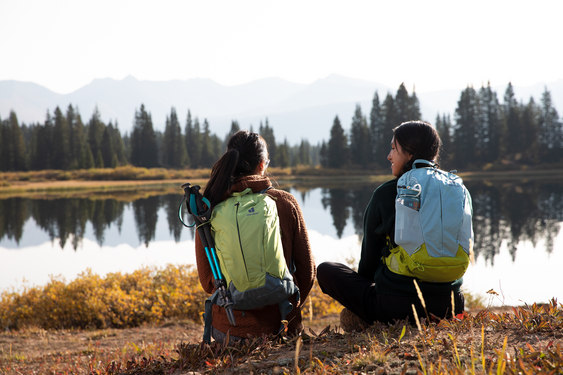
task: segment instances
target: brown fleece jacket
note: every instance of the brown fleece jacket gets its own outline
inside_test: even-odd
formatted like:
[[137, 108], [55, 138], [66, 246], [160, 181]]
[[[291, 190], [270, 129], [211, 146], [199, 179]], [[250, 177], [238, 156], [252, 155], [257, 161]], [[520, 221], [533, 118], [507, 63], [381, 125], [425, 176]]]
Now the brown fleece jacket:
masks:
[[[299, 332], [303, 329], [301, 312], [301, 308], [314, 282], [316, 275], [316, 269], [303, 216], [297, 201], [291, 194], [282, 190], [270, 189], [267, 193], [276, 198], [276, 204], [278, 211], [284, 254], [286, 262], [289, 266], [292, 256], [297, 270], [292, 276], [300, 291], [300, 301], [296, 302], [294, 297], [289, 298], [294, 308], [286, 318], [289, 322], [288, 330], [292, 333]], [[231, 336], [244, 337], [275, 333], [279, 330], [281, 317], [277, 304], [253, 310], [242, 311], [234, 310], [236, 326], [231, 326], [226, 315], [225, 310], [213, 304], [213, 327], [224, 333], [230, 332]], [[211, 295], [214, 291], [213, 276], [204, 249], [198, 236], [196, 234], [196, 260], [200, 282], [204, 290]], [[249, 187], [256, 193], [272, 185], [267, 176], [253, 175], [244, 177], [233, 186], [231, 192], [240, 192]]]

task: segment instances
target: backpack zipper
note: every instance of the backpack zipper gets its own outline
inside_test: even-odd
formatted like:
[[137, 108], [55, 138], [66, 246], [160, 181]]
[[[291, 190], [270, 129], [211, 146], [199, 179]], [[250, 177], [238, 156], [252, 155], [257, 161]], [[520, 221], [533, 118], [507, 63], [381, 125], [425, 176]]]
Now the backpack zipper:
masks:
[[245, 271], [247, 275], [247, 278], [249, 278], [248, 271], [245, 258], [241, 240], [239, 224], [238, 217], [239, 205], [241, 204], [238, 202], [235, 204], [236, 208], [236, 216], [237, 232], [239, 241], [239, 245], [241, 250], [241, 253], [243, 260], [245, 268]]

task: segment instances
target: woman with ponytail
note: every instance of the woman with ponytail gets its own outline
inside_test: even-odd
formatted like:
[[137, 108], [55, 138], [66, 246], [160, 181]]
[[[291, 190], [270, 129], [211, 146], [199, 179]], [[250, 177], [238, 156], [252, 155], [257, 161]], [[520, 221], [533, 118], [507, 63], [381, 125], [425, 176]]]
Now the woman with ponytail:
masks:
[[[270, 161], [266, 141], [258, 134], [241, 129], [229, 139], [226, 152], [213, 167], [203, 195], [209, 200], [212, 208], [235, 192], [241, 192], [248, 188], [257, 193], [273, 185], [265, 173]], [[295, 268], [294, 280], [300, 291], [299, 302], [294, 296], [289, 299], [294, 308], [285, 318], [289, 322], [288, 329], [290, 334], [298, 334], [303, 330], [301, 308], [314, 282], [316, 271], [303, 216], [297, 201], [292, 195], [284, 191], [271, 188], [267, 193], [275, 199], [278, 212], [285, 261], [289, 268], [292, 261]], [[254, 310], [233, 310], [237, 326], [230, 325], [225, 309], [213, 304], [213, 320], [211, 334], [216, 341], [222, 342], [228, 333], [231, 341], [264, 334], [276, 334], [279, 330], [281, 317], [278, 304]], [[213, 275], [200, 240], [196, 236], [196, 260], [200, 282], [204, 290], [211, 295], [214, 291]]]
[[[462, 284], [462, 278], [448, 282], [414, 282], [414, 277], [398, 274], [390, 270], [384, 260], [397, 245], [395, 241], [395, 227], [397, 187], [398, 178], [411, 169], [415, 160], [422, 159], [437, 164], [441, 143], [438, 133], [430, 124], [422, 121], [408, 121], [393, 129], [393, 138], [391, 142], [391, 149], [387, 158], [391, 164], [391, 171], [396, 178], [384, 183], [375, 190], [364, 214], [364, 234], [361, 247], [361, 256], [357, 272], [342, 264], [330, 262], [321, 263], [317, 270], [319, 284], [323, 292], [329, 295], [346, 307], [341, 314], [341, 326], [346, 331], [361, 330], [376, 321], [390, 323], [407, 318], [414, 324], [414, 307], [420, 317], [431, 316], [442, 318], [452, 315], [452, 306], [456, 315], [464, 311], [464, 298], [460, 288]], [[430, 167], [430, 165], [418, 162], [416, 168]], [[422, 306], [419, 290], [424, 297], [426, 308]]]

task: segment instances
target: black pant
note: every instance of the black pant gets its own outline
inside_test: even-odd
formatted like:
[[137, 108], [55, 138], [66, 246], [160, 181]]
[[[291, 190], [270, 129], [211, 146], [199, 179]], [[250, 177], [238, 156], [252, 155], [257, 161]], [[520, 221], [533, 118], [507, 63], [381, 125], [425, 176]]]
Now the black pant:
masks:
[[[415, 323], [412, 305], [414, 304], [419, 319], [426, 317], [426, 313], [417, 295], [409, 296], [404, 296], [376, 293], [374, 281], [365, 278], [343, 264], [330, 262], [326, 262], [319, 265], [317, 269], [317, 279], [322, 291], [332, 297], [361, 318], [370, 325], [375, 321], [386, 323], [393, 323], [397, 320], [408, 318], [411, 323]], [[451, 317], [452, 306], [450, 293], [442, 295], [423, 296], [429, 316], [434, 315], [439, 318]], [[454, 293], [455, 315], [464, 312], [464, 298], [462, 292]]]

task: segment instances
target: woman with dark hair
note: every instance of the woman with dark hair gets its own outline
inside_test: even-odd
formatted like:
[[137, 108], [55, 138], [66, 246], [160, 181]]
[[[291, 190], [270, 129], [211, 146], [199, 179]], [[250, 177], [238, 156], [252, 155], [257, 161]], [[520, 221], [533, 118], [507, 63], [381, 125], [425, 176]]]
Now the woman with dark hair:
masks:
[[[441, 141], [436, 131], [430, 124], [420, 121], [411, 121], [403, 123], [394, 129], [390, 152], [387, 158], [391, 163], [392, 174], [397, 178], [384, 183], [375, 190], [364, 214], [364, 235], [361, 247], [361, 256], [357, 272], [344, 265], [338, 263], [326, 262], [319, 265], [317, 271], [318, 282], [323, 292], [331, 296], [346, 307], [341, 314], [341, 324], [343, 329], [347, 331], [354, 329], [359, 330], [376, 321], [388, 323], [407, 318], [414, 323], [413, 304], [421, 318], [427, 316], [416, 290], [415, 278], [393, 272], [386, 264], [384, 258], [390, 256], [390, 249], [397, 247], [395, 240], [395, 227], [397, 187], [398, 178], [413, 168], [413, 162], [419, 159], [437, 163], [439, 155]], [[417, 284], [423, 296], [428, 314], [441, 318], [452, 315], [452, 291], [454, 296], [455, 314], [463, 313], [464, 307], [464, 297], [460, 290], [462, 278], [448, 282], [424, 282], [417, 279]], [[416, 168], [430, 167], [430, 165], [417, 163]]]
[[[231, 136], [228, 142], [226, 152], [212, 168], [211, 175], [203, 194], [209, 201], [212, 208], [232, 194], [250, 188], [254, 194], [273, 186], [265, 173], [269, 163], [269, 156], [265, 140], [258, 134], [242, 130]], [[289, 333], [298, 334], [303, 330], [301, 308], [314, 282], [316, 271], [303, 216], [297, 201], [292, 195], [284, 191], [271, 188], [266, 193], [275, 199], [279, 220], [284, 256], [289, 269], [294, 269], [293, 278], [300, 292], [299, 301], [295, 295], [288, 300], [294, 308], [286, 317]], [[276, 304], [257, 309], [244, 311], [233, 310], [237, 326], [230, 325], [225, 309], [213, 304], [213, 318], [211, 334], [216, 341], [223, 341], [228, 331], [231, 340], [235, 340], [265, 334], [274, 334], [279, 331], [281, 320], [280, 307]], [[211, 295], [215, 291], [213, 274], [200, 239], [196, 236], [196, 260], [200, 282], [204, 290]]]

